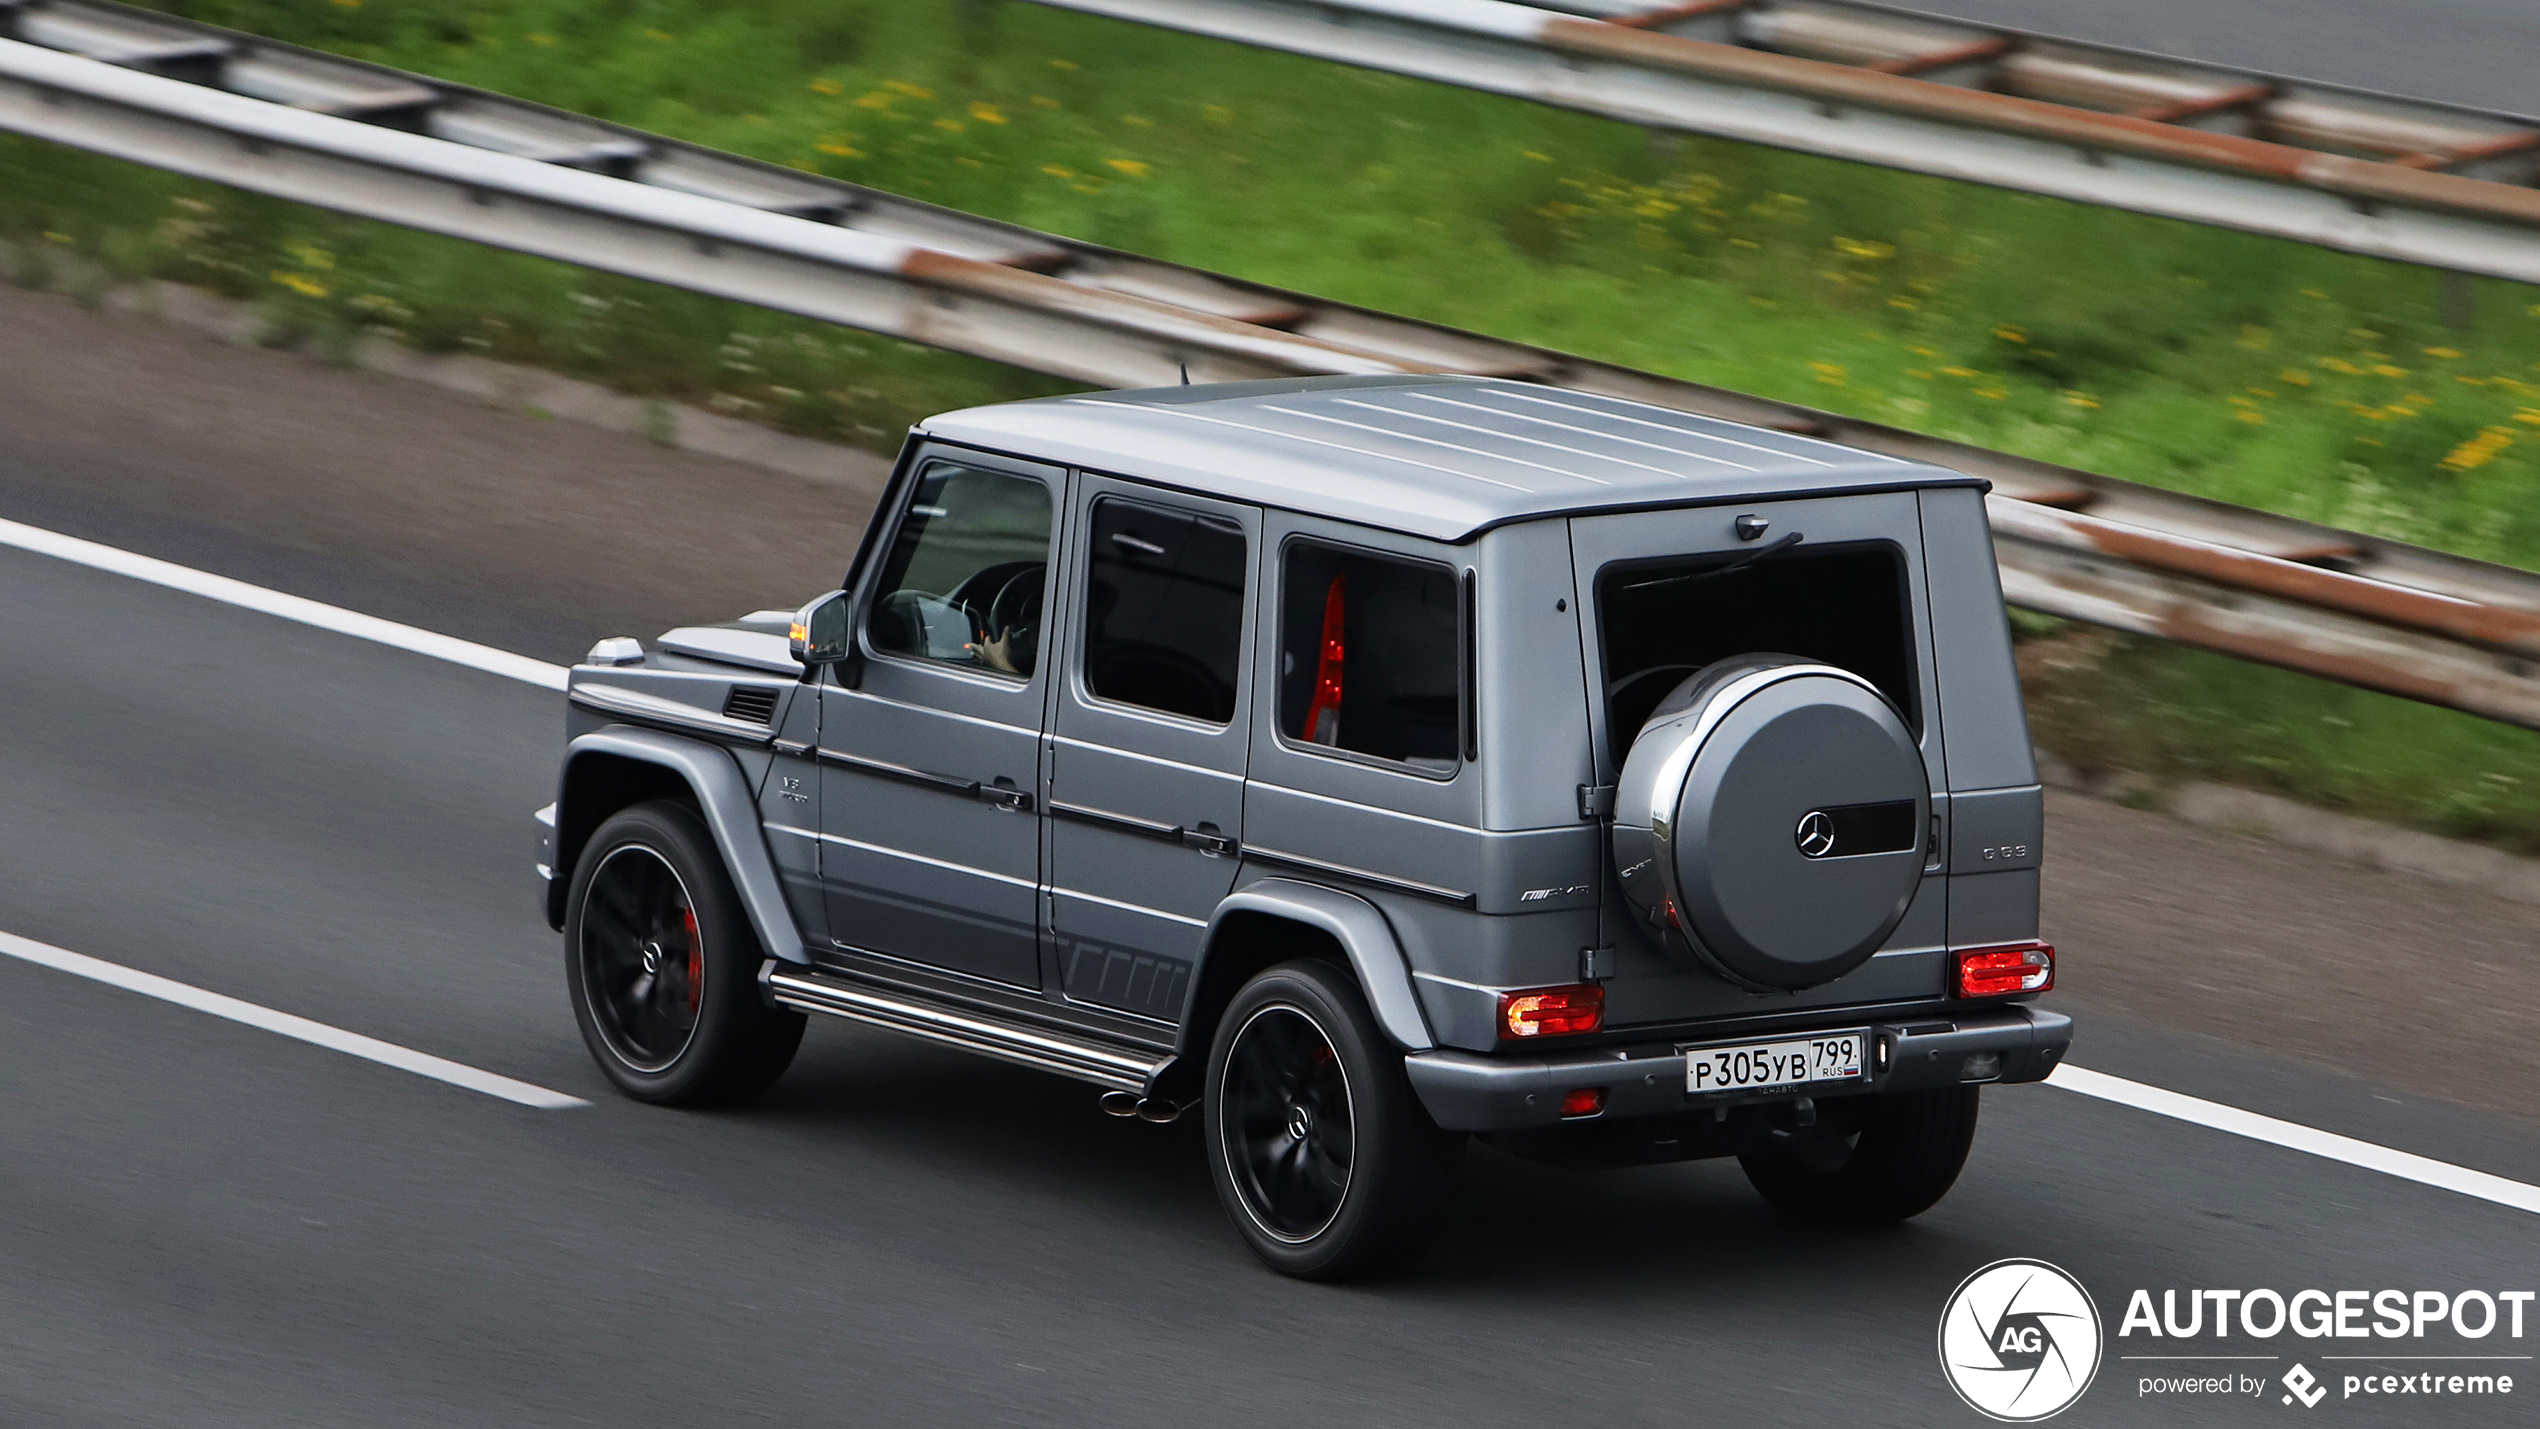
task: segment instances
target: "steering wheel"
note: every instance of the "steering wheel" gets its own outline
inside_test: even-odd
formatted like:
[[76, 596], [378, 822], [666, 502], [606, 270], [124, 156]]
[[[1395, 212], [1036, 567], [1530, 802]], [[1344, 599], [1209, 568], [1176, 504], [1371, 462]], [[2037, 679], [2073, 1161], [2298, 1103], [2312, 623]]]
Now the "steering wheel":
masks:
[[1046, 571], [1044, 562], [1025, 563], [1005, 578], [982, 608], [973, 600], [962, 601], [975, 626], [974, 646], [982, 663], [1014, 674], [1027, 674], [1033, 660]]

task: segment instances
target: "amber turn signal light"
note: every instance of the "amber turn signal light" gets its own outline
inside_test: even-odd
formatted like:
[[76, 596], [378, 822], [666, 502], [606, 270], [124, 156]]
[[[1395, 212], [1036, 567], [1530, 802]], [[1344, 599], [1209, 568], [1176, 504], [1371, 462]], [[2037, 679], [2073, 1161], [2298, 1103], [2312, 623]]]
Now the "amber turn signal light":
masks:
[[1601, 1029], [1604, 995], [1602, 985], [1584, 984], [1500, 994], [1501, 1039], [1524, 1039], [1592, 1033]]
[[1956, 992], [1960, 998], [1979, 998], [2045, 992], [2054, 986], [2055, 950], [2050, 944], [2034, 943], [1960, 950], [1956, 954]]

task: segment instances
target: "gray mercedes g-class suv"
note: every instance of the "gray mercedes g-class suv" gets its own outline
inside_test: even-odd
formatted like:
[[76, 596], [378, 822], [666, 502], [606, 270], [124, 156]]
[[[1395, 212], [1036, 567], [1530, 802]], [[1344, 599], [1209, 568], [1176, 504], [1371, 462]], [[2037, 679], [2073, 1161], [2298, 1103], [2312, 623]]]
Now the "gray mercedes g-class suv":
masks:
[[794, 611], [601, 643], [573, 672], [559, 797], [537, 816], [548, 921], [563, 932], [572, 1005], [596, 1061], [632, 1097], [692, 1105], [756, 1092], [788, 1065], [809, 1013], [829, 1013], [1081, 1079], [1116, 1113], [1166, 1122], [1197, 1106], [1213, 1177], [1236, 1229], [1274, 1269], [1319, 1278], [1373, 1270], [1416, 1252], [1472, 1135], [1529, 1158], [1602, 1166], [1733, 1155], [1774, 1207], [1816, 1222], [1887, 1222], [1929, 1208], [1962, 1169], [1983, 1084], [2041, 1080], [2068, 1046], [2070, 1020], [2031, 1003], [2054, 982], [2054, 951], [2037, 940], [2042, 809], [1978, 480], [1948, 471], [1612, 398], [1482, 378], [1279, 380], [1063, 397], [956, 412], [918, 426], [843, 586]]

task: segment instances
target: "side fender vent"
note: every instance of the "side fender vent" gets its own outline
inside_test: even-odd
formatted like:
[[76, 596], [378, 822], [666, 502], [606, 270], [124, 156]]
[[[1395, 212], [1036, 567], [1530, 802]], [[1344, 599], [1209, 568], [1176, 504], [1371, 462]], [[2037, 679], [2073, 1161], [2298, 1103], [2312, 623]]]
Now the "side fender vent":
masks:
[[728, 694], [720, 712], [726, 717], [763, 725], [771, 725], [781, 692], [776, 686], [734, 685]]

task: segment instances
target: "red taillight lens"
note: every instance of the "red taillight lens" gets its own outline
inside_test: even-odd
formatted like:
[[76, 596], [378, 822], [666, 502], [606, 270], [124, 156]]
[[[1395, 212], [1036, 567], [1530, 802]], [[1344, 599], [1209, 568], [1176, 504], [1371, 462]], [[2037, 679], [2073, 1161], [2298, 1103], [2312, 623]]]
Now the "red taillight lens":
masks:
[[1958, 997], [1979, 998], [2048, 991], [2054, 986], [2055, 948], [2040, 942], [2010, 946], [1961, 950], [1956, 955]]
[[1586, 984], [1500, 995], [1501, 1033], [1502, 1039], [1524, 1039], [1592, 1033], [1601, 1028], [1604, 994], [1601, 985]]
[[1564, 1094], [1560, 1114], [1564, 1118], [1581, 1118], [1594, 1116], [1602, 1112], [1606, 1103], [1608, 1089], [1601, 1087], [1586, 1087], [1572, 1089]]

